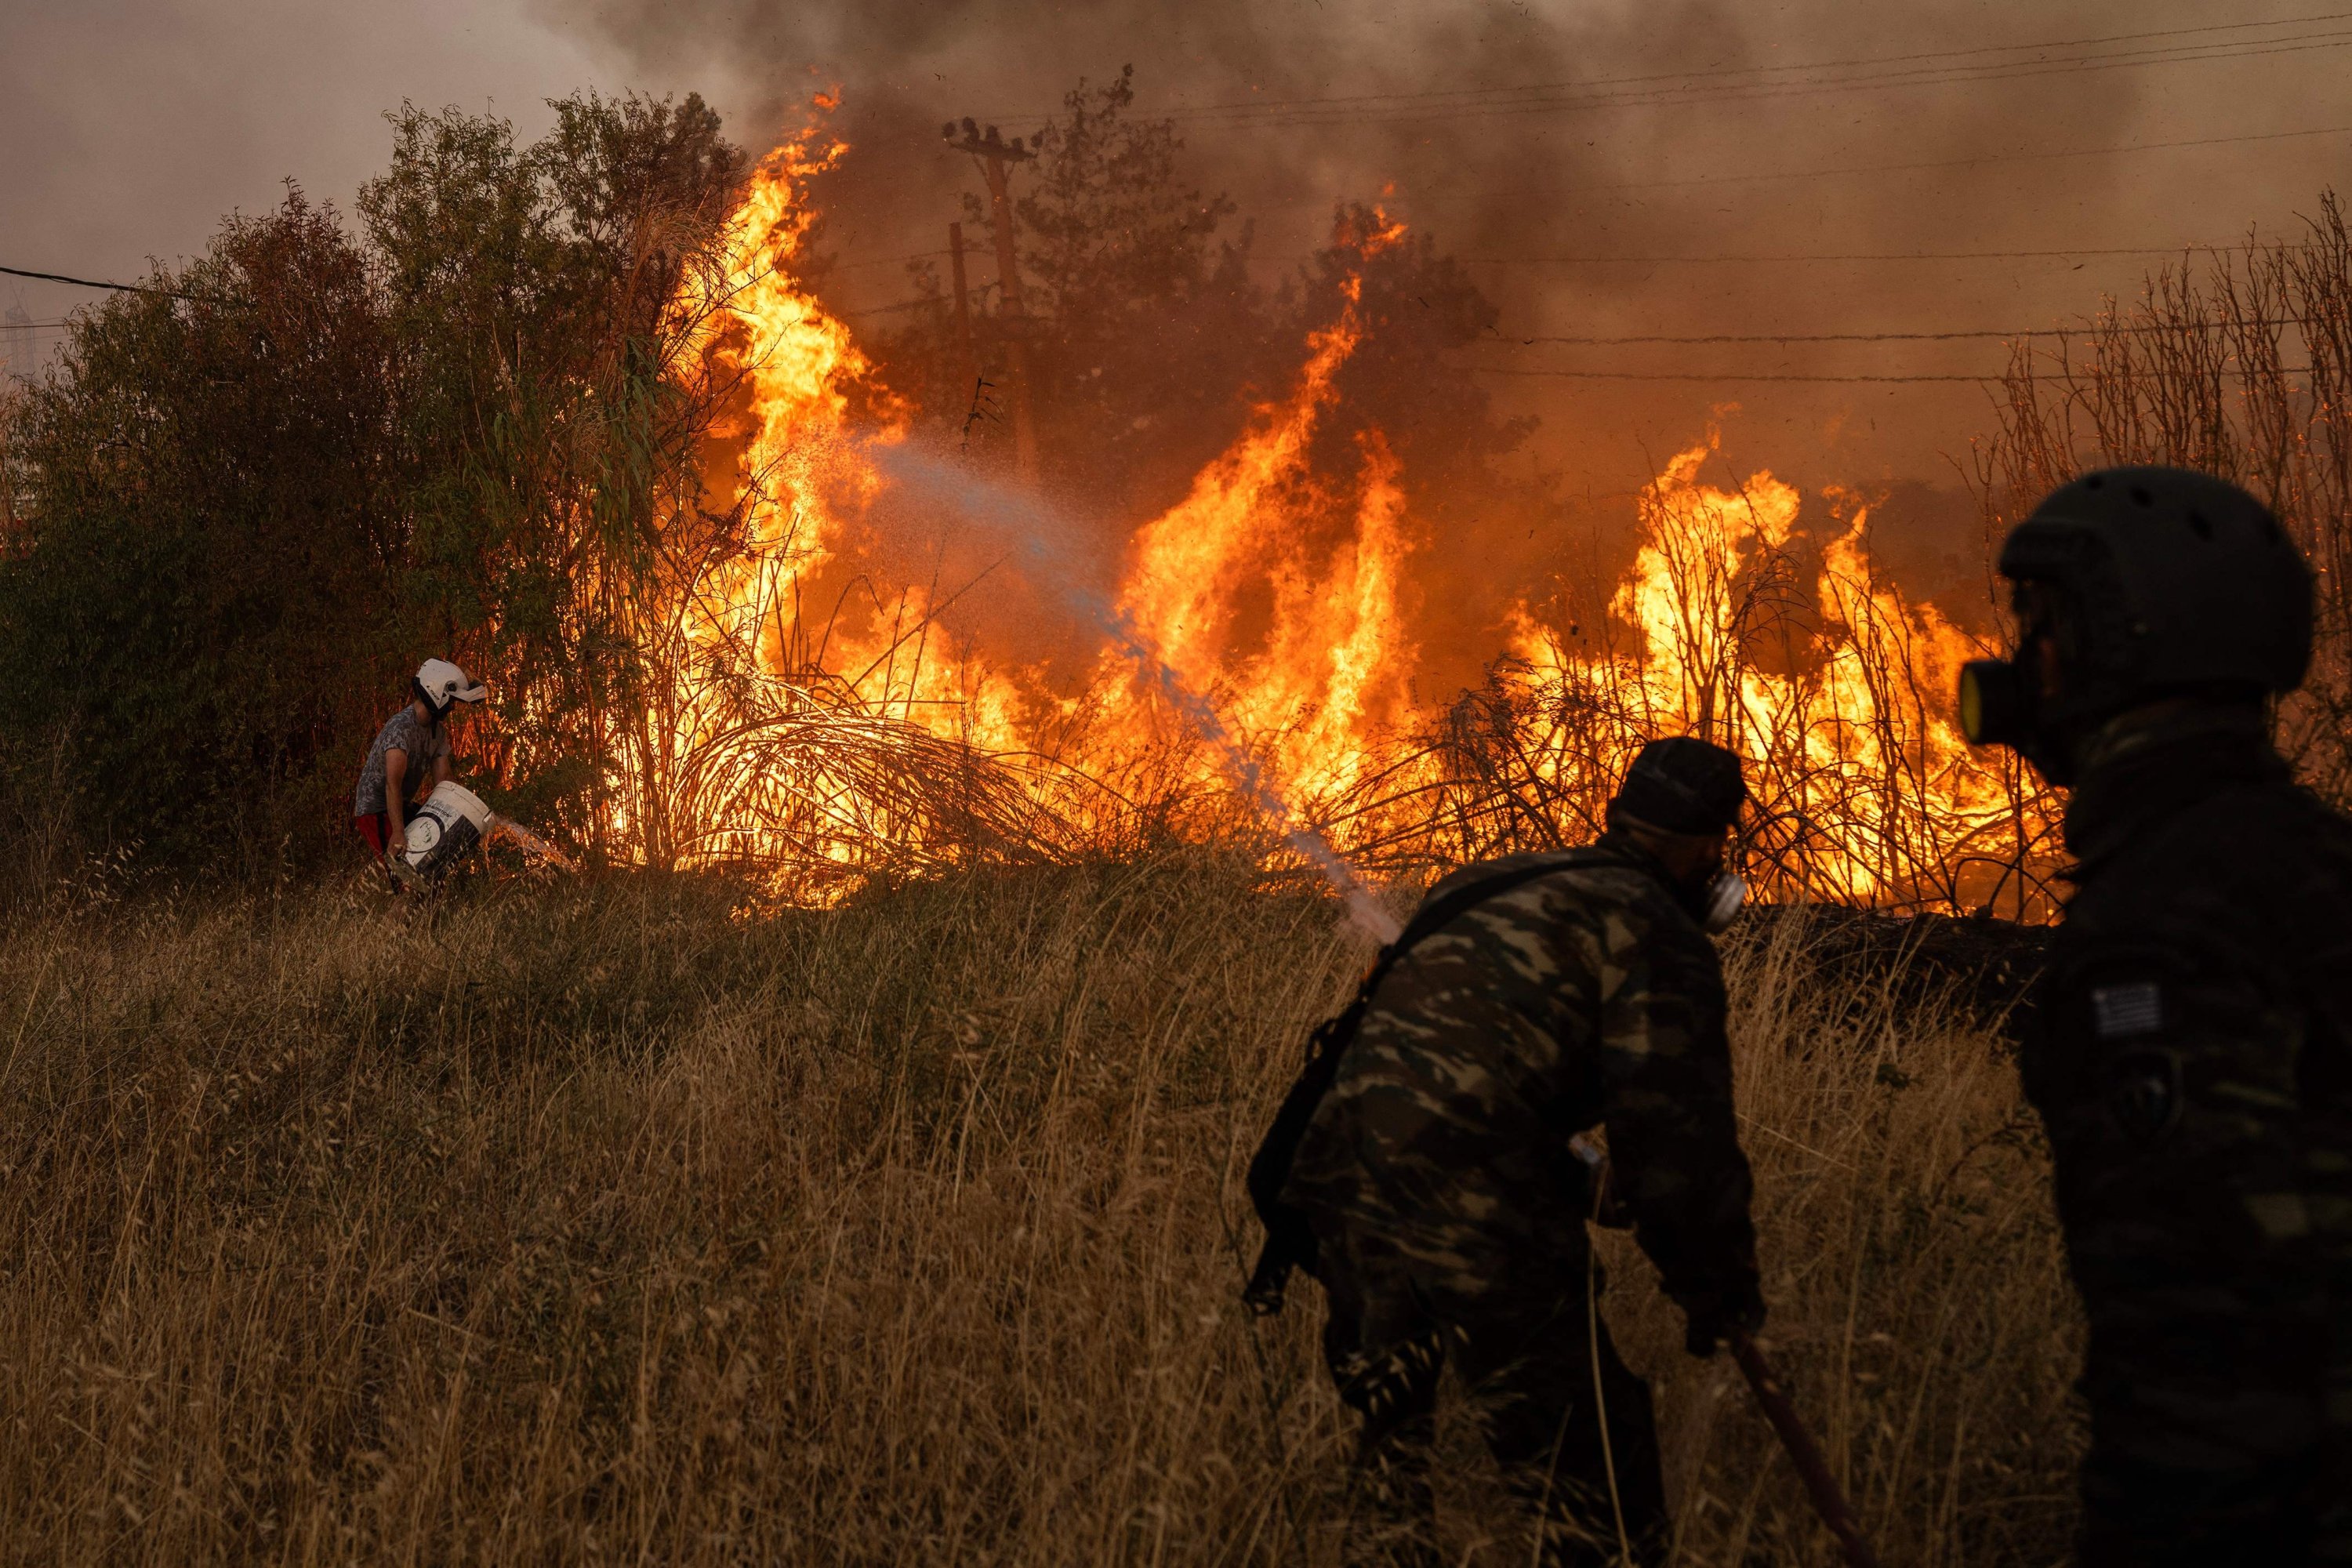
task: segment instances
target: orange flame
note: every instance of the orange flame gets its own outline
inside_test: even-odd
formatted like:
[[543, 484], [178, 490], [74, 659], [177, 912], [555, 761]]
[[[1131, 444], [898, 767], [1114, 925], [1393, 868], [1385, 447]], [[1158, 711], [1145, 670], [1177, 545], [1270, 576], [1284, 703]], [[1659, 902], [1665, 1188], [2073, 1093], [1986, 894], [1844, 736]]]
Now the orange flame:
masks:
[[[1958, 904], [1984, 889], [1949, 868], [1979, 850], [1986, 865], [2021, 855], [2032, 833], [2013, 784], [1970, 754], [1939, 709], [1969, 640], [1931, 606], [1909, 604], [1873, 573], [1864, 505], [1822, 548], [1809, 628], [1759, 586], [1787, 575], [1801, 498], [1765, 471], [1727, 490], [1699, 478], [1718, 447], [1714, 434], [1670, 460], [1641, 497], [1642, 545], [1610, 608], [1632, 643], [1571, 653], [1524, 604], [1513, 615], [1502, 684], [1517, 712], [1555, 715], [1518, 740], [1530, 784], [1597, 803], [1643, 738], [1699, 731], [1741, 750], [1756, 771], [1764, 853], [1797, 856], [1794, 885], [1836, 898]], [[1448, 765], [1407, 682], [1417, 655], [1412, 559], [1419, 543], [1398, 460], [1378, 431], [1359, 436], [1357, 473], [1341, 485], [1316, 474], [1309, 450], [1337, 404], [1337, 375], [1365, 337], [1360, 264], [1402, 238], [1403, 226], [1380, 215], [1339, 240], [1360, 265], [1341, 284], [1339, 317], [1308, 335], [1303, 365], [1287, 395], [1255, 409], [1234, 445], [1198, 473], [1182, 500], [1133, 532], [1115, 613], [1251, 750], [1295, 815], [1347, 819], [1365, 835], [1391, 830], [1405, 808], [1363, 797], [1377, 787], [1402, 798], [1446, 784]], [[1053, 752], [1083, 777], [1164, 742], [1168, 717], [1122, 654], [1107, 642], [1086, 690], [1054, 693], [1039, 671], [1000, 668], [969, 647], [941, 651], [927, 592], [896, 585], [897, 607], [854, 624], [815, 624], [803, 590], [834, 562], [865, 567], [852, 523], [888, 513], [898, 500], [873, 459], [877, 447], [908, 439], [902, 422], [853, 433], [844, 387], [872, 372], [847, 332], [793, 276], [812, 217], [804, 184], [841, 157], [842, 144], [809, 133], [764, 159], [733, 222], [731, 262], [715, 297], [689, 301], [715, 318], [710, 360], [746, 387], [740, 422], [712, 433], [712, 464], [745, 507], [747, 548], [696, 589], [695, 636], [711, 647], [751, 644], [779, 679], [832, 683], [856, 710], [993, 754]], [[1778, 615], [1781, 658], [1769, 662], [1759, 650]], [[859, 803], [841, 797], [839, 813], [863, 822]]]

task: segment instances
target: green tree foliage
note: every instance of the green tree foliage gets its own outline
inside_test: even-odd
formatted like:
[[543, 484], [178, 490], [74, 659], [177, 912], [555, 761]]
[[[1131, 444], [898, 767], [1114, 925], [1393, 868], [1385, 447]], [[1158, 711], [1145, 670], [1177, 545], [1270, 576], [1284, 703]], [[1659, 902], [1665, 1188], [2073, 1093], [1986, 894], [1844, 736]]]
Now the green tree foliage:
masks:
[[507, 121], [457, 113], [398, 112], [392, 167], [362, 193], [360, 234], [295, 193], [272, 215], [228, 221], [204, 258], [81, 316], [60, 370], [11, 414], [12, 529], [0, 566], [0, 742], [13, 759], [68, 744], [90, 837], [170, 866], [311, 850], [341, 830], [359, 756], [418, 658], [446, 651], [492, 679], [499, 721], [485, 731], [478, 775], [587, 837], [640, 674], [637, 633], [676, 515], [698, 516], [700, 430], [686, 328], [666, 307], [688, 268], [710, 265], [745, 164], [702, 102], [586, 97], [555, 103], [556, 125], [538, 144], [520, 148]]
[[[698, 830], [667, 815], [695, 790], [685, 741], [711, 726], [679, 707], [688, 687], [757, 684], [754, 649], [720, 671], [683, 626], [698, 588], [744, 544], [742, 496], [706, 489], [707, 442], [743, 395], [710, 337], [729, 284], [729, 222], [747, 166], [702, 101], [580, 96], [556, 103], [553, 128], [526, 146], [505, 121], [457, 112], [396, 111], [389, 167], [362, 190], [355, 227], [295, 193], [275, 212], [226, 222], [205, 257], [81, 315], [59, 372], [0, 413], [0, 762], [24, 777], [60, 757], [94, 848], [137, 847], [159, 867], [299, 859], [344, 833], [352, 771], [417, 658], [447, 653], [491, 682], [495, 717], [468, 734], [470, 776], [496, 800], [594, 851], [624, 823], [627, 853], [662, 863]], [[1049, 479], [1107, 518], [1156, 513], [1296, 374], [1305, 335], [1333, 321], [1371, 213], [1340, 211], [1333, 247], [1271, 291], [1251, 280], [1251, 233], [1230, 200], [1188, 183], [1174, 127], [1135, 115], [1132, 72], [1078, 86], [1016, 177], [1039, 433]], [[1493, 465], [1522, 437], [1449, 355], [1494, 326], [1495, 310], [1427, 238], [1381, 248], [1363, 273], [1361, 310], [1371, 331], [1348, 367], [1317, 460], [1336, 479], [1356, 475], [1374, 426], [1402, 458], [1417, 516], [1439, 524], [1499, 491]], [[882, 374], [851, 395], [903, 398], [933, 437], [971, 426], [979, 460], [1005, 461], [1011, 327], [999, 300], [982, 300], [969, 346], [932, 273], [925, 310], [871, 346]], [[978, 273], [992, 277], [988, 208], [971, 201]], [[768, 733], [749, 698], [722, 707], [741, 733]], [[971, 383], [983, 373], [1001, 389], [974, 422]]]
[[120, 296], [79, 321], [59, 374], [23, 400], [13, 453], [30, 499], [0, 565], [0, 730], [15, 760], [68, 745], [84, 826], [103, 842], [142, 844], [152, 856], [189, 863], [268, 856], [303, 827], [299, 802], [349, 784], [348, 747], [373, 693], [385, 690], [404, 640], [395, 589], [409, 528], [394, 473], [386, 341], [365, 258], [333, 216], [295, 192], [271, 215], [230, 220], [203, 259], [154, 280], [164, 291]]
[[518, 149], [507, 122], [449, 112], [396, 114], [394, 163], [360, 197], [369, 244], [384, 267], [383, 300], [398, 356], [401, 447], [415, 479], [413, 596], [436, 615], [445, 643], [500, 675], [498, 773], [518, 792], [520, 808], [592, 842], [604, 825], [615, 735], [644, 705], [643, 622], [656, 594], [670, 520], [694, 516], [700, 498], [698, 446], [709, 408], [695, 396], [688, 327], [667, 308], [688, 268], [710, 268], [745, 163], [703, 103], [588, 98], [560, 101], [556, 127], [536, 146]]

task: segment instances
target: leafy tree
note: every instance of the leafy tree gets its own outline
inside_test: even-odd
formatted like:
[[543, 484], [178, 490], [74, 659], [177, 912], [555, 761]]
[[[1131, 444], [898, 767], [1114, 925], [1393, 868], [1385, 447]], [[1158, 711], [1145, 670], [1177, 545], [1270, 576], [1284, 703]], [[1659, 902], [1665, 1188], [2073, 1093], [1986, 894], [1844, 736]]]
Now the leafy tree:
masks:
[[271, 216], [229, 220], [203, 260], [85, 315], [58, 374], [9, 413], [7, 535], [0, 563], [1, 751], [21, 759], [60, 737], [72, 743], [90, 835], [169, 865], [318, 847], [344, 829], [352, 770], [417, 658], [446, 650], [492, 681], [499, 720], [477, 732], [487, 785], [593, 839], [643, 703], [644, 647], [683, 533], [710, 550], [698, 459], [719, 387], [699, 373], [695, 326], [671, 307], [689, 269], [713, 267], [745, 163], [700, 100], [562, 100], [549, 135], [523, 148], [502, 120], [400, 111], [391, 169], [362, 190], [359, 236], [296, 192]]
[[1379, 429], [1402, 462], [1418, 514], [1446, 516], [1457, 498], [1479, 498], [1495, 482], [1495, 465], [1520, 447], [1536, 427], [1534, 419], [1504, 419], [1494, 414], [1489, 391], [1458, 356], [1461, 350], [1493, 334], [1501, 315], [1456, 259], [1442, 252], [1432, 234], [1410, 228], [1386, 244], [1367, 242], [1388, 225], [1379, 211], [1360, 204], [1342, 206], [1334, 214], [1333, 242], [1314, 256], [1282, 301], [1288, 335], [1295, 340], [1340, 315], [1342, 285], [1351, 277], [1360, 277], [1358, 312], [1364, 336], [1336, 377], [1336, 410], [1319, 430], [1318, 467], [1338, 468], [1361, 431]]
[[1278, 354], [1247, 267], [1253, 237], [1248, 225], [1228, 237], [1223, 230], [1237, 209], [1224, 195], [1205, 195], [1180, 175], [1181, 139], [1171, 122], [1133, 119], [1133, 69], [1129, 66], [1116, 80], [1091, 91], [1083, 81], [1065, 100], [1066, 115], [1039, 135], [1037, 175], [1016, 206], [1037, 310], [1052, 322], [1034, 355], [1042, 453], [1061, 476], [1089, 492], [1147, 504], [1172, 498], [1236, 428], [1235, 392], [1274, 366]]
[[118, 295], [79, 320], [59, 373], [30, 391], [16, 414], [15, 452], [28, 503], [0, 562], [0, 681], [11, 696], [0, 724], [17, 760], [47, 744], [69, 745], [84, 826], [105, 842], [142, 844], [149, 856], [190, 863], [262, 862], [291, 842], [314, 842], [350, 785], [353, 739], [395, 667], [400, 637], [394, 589], [408, 529], [394, 472], [384, 331], [365, 259], [333, 214], [295, 191], [270, 215], [230, 219], [203, 258], [175, 272], [158, 268], [149, 292]]
[[[1065, 97], [1065, 112], [1036, 137], [1037, 160], [1014, 175], [1024, 187], [1015, 203], [1042, 465], [1053, 481], [1123, 512], [1163, 507], [1240, 426], [1235, 392], [1260, 374], [1278, 371], [1284, 353], [1247, 270], [1252, 237], [1248, 225], [1228, 231], [1235, 205], [1185, 183], [1178, 166], [1183, 144], [1171, 121], [1135, 119], [1132, 67], [1098, 89], [1083, 81]], [[973, 377], [933, 266], [922, 264], [914, 276], [930, 307], [897, 332], [881, 335], [874, 352], [889, 384], [936, 421], [963, 426], [973, 416]], [[994, 460], [1010, 460], [1011, 321], [1000, 295], [984, 290], [975, 311], [982, 371], [998, 390], [981, 404], [971, 434]], [[993, 239], [993, 209], [977, 195], [965, 195], [965, 217], [985, 257]]]
[[452, 111], [396, 114], [393, 166], [361, 195], [370, 243], [383, 263], [402, 389], [400, 432], [417, 523], [409, 595], [440, 623], [444, 641], [499, 677], [492, 770], [527, 810], [593, 844], [607, 822], [616, 750], [645, 698], [642, 626], [674, 520], [695, 517], [700, 500], [698, 449], [709, 410], [694, 394], [691, 328], [668, 308], [689, 268], [711, 266], [746, 166], [702, 100], [604, 100], [592, 95], [556, 102], [557, 125], [538, 145], [518, 149], [509, 122]]
[[[1496, 510], [1542, 504], [1527, 482], [1506, 480], [1499, 464], [1525, 443], [1534, 421], [1503, 418], [1457, 352], [1494, 331], [1499, 314], [1461, 265], [1420, 230], [1366, 253], [1364, 240], [1387, 221], [1361, 204], [1335, 211], [1332, 241], [1270, 295], [1249, 279], [1253, 230], [1224, 195], [1207, 195], [1183, 176], [1183, 143], [1172, 121], [1137, 117], [1132, 68], [1099, 88], [1081, 81], [1034, 140], [1039, 158], [1018, 172], [1017, 238], [1028, 305], [1040, 448], [1049, 478], [1119, 514], [1157, 512], [1237, 433], [1252, 401], [1280, 393], [1296, 374], [1306, 336], [1340, 315], [1342, 282], [1360, 273], [1363, 339], [1340, 374], [1335, 415], [1320, 426], [1316, 467], [1335, 479], [1358, 471], [1360, 433], [1377, 428], [1401, 461], [1416, 518], [1444, 531]], [[931, 263], [911, 268], [924, 309], [875, 346], [886, 381], [939, 425], [973, 426], [972, 442], [993, 461], [1010, 460], [1010, 327], [1000, 300], [984, 294], [976, 311], [982, 370], [998, 389], [972, 416], [972, 373]], [[969, 232], [992, 237], [992, 210], [977, 194], [964, 196]]]

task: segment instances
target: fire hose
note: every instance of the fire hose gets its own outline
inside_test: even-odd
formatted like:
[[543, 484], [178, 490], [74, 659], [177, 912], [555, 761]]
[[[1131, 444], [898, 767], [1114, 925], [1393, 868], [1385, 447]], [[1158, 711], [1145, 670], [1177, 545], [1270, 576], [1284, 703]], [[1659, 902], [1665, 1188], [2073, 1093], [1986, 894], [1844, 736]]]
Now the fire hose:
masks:
[[1878, 1568], [1878, 1560], [1861, 1531], [1847, 1500], [1832, 1475], [1823, 1456], [1790, 1400], [1778, 1375], [1752, 1339], [1744, 1331], [1734, 1328], [1727, 1340], [1734, 1357], [1802, 1480], [1815, 1511], [1838, 1540], [1849, 1568]]

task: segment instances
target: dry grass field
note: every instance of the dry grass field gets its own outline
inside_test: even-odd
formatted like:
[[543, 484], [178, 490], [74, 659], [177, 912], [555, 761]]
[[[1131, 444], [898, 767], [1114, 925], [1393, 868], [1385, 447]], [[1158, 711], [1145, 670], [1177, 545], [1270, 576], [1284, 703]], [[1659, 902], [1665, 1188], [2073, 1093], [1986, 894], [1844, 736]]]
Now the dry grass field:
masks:
[[[839, 910], [740, 920], [721, 888], [657, 880], [458, 896], [431, 910], [337, 889], [17, 919], [0, 952], [0, 1557], [11, 1563], [1252, 1563], [1337, 1561], [1348, 1430], [1314, 1356], [1315, 1290], [1265, 1326], [1237, 1306], [1243, 1249], [1255, 1246], [1239, 1172], [1311, 1021], [1338, 1001], [1366, 953], [1318, 898], [1253, 890], [1245, 868], [1207, 860], [971, 877], [875, 894]], [[2054, 1563], [2065, 1555], [2075, 1329], [2036, 1145], [1999, 1047], [1954, 1011], [1813, 983], [1797, 931], [1735, 955], [1735, 1038], [1773, 1317], [1767, 1337], [1891, 1564]], [[1684, 1564], [1831, 1563], [1835, 1554], [1727, 1361], [1691, 1362], [1640, 1260], [1614, 1254], [1608, 1309], [1630, 1359], [1658, 1380]], [[1443, 1527], [1458, 1558], [1500, 1564], [1525, 1552], [1460, 1421]]]

